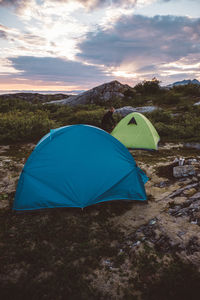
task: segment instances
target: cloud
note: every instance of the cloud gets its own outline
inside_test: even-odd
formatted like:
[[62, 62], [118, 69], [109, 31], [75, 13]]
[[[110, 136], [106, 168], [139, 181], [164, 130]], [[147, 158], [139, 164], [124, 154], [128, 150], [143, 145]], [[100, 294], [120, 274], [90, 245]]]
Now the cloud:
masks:
[[[137, 2], [141, 1], [139, 0], [77, 0], [75, 1], [81, 3], [83, 7], [90, 9], [98, 8], [106, 6], [122, 6], [120, 7], [129, 6], [135, 6]], [[73, 2], [72, 0], [50, 0], [51, 2], [68, 3]], [[150, 0], [145, 0], [148, 1]]]
[[[55, 3], [56, 5], [60, 5], [68, 3], [78, 3], [82, 5], [82, 7], [84, 7], [88, 9], [94, 9], [103, 7], [108, 6], [119, 7], [123, 8], [124, 7], [128, 7], [130, 8], [135, 6], [138, 5], [136, 4], [141, 5], [149, 4], [158, 0], [42, 0], [44, 1], [39, 1], [44, 4]], [[29, 5], [35, 1], [33, 0], [0, 0], [0, 5], [8, 6], [12, 6], [16, 8], [21, 9], [28, 6]]]
[[10, 32], [9, 28], [1, 24], [0, 25], [0, 38], [7, 40], [9, 39], [9, 32]]
[[67, 84], [76, 84], [89, 85], [91, 86], [92, 82], [95, 84], [104, 82], [106, 78], [113, 79], [106, 76], [105, 72], [99, 68], [94, 66], [86, 65], [82, 63], [50, 57], [42, 57], [24, 56], [19, 57], [13, 57], [9, 59], [15, 69], [21, 73], [17, 76], [20, 78], [25, 78], [31, 80], [40, 80], [44, 82], [49, 82], [47, 81], [55, 82], [59, 82]]
[[0, 6], [11, 7], [13, 7], [18, 10], [23, 9], [30, 5], [32, 1], [33, 0], [0, 0]]
[[[173, 1], [171, 0], [0, 0], [0, 10], [2, 5], [10, 8], [14, 8], [17, 22], [15, 28], [0, 25], [0, 37], [2, 41], [2, 58], [9, 58], [11, 74], [13, 77], [13, 70], [20, 72], [18, 78], [46, 82], [60, 81], [66, 84], [72, 82], [90, 86], [107, 81], [116, 76], [121, 80], [141, 80], [151, 78], [155, 76], [167, 77], [180, 75], [187, 71], [197, 75], [198, 68], [196, 60], [191, 62], [200, 52], [200, 19], [193, 19], [185, 17], [160, 16], [150, 17], [133, 14], [135, 8], [158, 2], [161, 3]], [[8, 68], [6, 63], [4, 70]], [[183, 0], [173, 0], [177, 2]]]
[[[32, 47], [34, 44], [34, 49], [36, 49], [36, 47], [43, 46], [47, 44], [47, 42], [45, 38], [41, 36], [31, 33], [26, 32], [26, 33], [21, 32], [17, 29], [10, 27], [10, 28], [6, 26], [0, 24], [0, 38], [4, 39], [10, 42], [14, 43], [15, 46], [14, 47], [10, 46], [9, 48], [9, 52], [11, 52], [13, 48], [16, 54], [23, 49], [27, 49], [32, 51]], [[8, 52], [8, 49], [5, 50]], [[2, 47], [2, 51], [3, 53], [3, 49]]]
[[0, 5], [5, 6], [13, 6], [17, 7], [22, 6], [26, 6], [33, 0], [0, 0]]
[[125, 17], [120, 18], [113, 28], [105, 30], [100, 29], [96, 32], [92, 32], [88, 33], [87, 37], [79, 46], [81, 53], [78, 54], [78, 57], [85, 61], [97, 64], [103, 64], [108, 67], [116, 67], [125, 66], [130, 71], [141, 71], [141, 68], [144, 68], [150, 65], [154, 65], [154, 66], [174, 61], [191, 54], [195, 55], [200, 52], [200, 46], [199, 42], [200, 38], [200, 19], [193, 19], [185, 17], [161, 16], [156, 16], [152, 18], [139, 15], [132, 16], [124, 18]]
[[7, 35], [5, 31], [0, 29], [0, 38], [5, 39], [7, 39]]

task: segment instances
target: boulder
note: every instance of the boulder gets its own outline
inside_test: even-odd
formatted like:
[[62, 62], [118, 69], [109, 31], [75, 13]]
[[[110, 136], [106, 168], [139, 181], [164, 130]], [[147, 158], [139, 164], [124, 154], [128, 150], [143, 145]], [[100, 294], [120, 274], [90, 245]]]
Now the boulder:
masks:
[[78, 95], [71, 96], [65, 99], [54, 101], [48, 102], [47, 104], [52, 104], [68, 105], [72, 105], [72, 106], [80, 104], [90, 104], [97, 103], [100, 101], [105, 102], [113, 99], [114, 98], [121, 98], [121, 100], [124, 96], [124, 92], [131, 88], [131, 87], [125, 84], [121, 84], [121, 83], [115, 80], [101, 85], [93, 88]]
[[184, 146], [187, 148], [193, 148], [199, 150], [200, 150], [200, 143], [190, 142], [191, 143], [188, 142], [183, 144], [185, 145]]
[[154, 106], [148, 106], [138, 107], [126, 106], [115, 110], [115, 113], [118, 113], [122, 115], [123, 116], [125, 116], [129, 114], [129, 113], [136, 112], [142, 113], [153, 112], [153, 111], [158, 109], [158, 107]]
[[195, 170], [193, 166], [194, 165], [184, 165], [182, 166], [175, 166], [173, 169], [173, 176], [177, 178], [189, 176], [194, 175], [196, 174]]

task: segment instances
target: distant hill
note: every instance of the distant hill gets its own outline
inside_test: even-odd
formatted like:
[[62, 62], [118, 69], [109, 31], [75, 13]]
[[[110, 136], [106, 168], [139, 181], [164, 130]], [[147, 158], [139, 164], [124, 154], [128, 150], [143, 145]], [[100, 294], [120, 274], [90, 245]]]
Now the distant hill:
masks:
[[122, 98], [124, 97], [124, 93], [131, 88], [130, 86], [126, 84], [122, 84], [119, 82], [115, 80], [108, 83], [105, 83], [99, 86], [93, 88], [78, 95], [68, 97], [68, 98], [57, 101], [51, 101], [47, 103], [54, 103], [64, 105], [66, 104], [71, 105], [83, 104], [96, 103], [99, 101], [107, 101], [117, 97], [118, 98]]
[[14, 99], [27, 101], [33, 103], [37, 103], [42, 102], [40, 103], [51, 101], [51, 100], [58, 101], [64, 98], [70, 97], [72, 95], [61, 94], [63, 93], [55, 94], [49, 94], [31, 93], [14, 93], [16, 94], [10, 93], [12, 94], [4, 94], [0, 95], [0, 99], [6, 100], [7, 99]]
[[180, 85], [195, 84], [200, 85], [200, 82], [196, 79], [192, 79], [194, 80], [187, 79], [189, 80], [184, 80], [175, 82], [171, 84], [167, 85], [167, 87], [171, 87]]

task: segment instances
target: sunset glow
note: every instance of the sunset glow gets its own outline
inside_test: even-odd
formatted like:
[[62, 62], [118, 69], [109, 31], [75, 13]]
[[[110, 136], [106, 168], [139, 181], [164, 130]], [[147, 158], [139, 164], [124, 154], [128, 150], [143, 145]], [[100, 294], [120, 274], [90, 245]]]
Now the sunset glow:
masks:
[[[62, 90], [87, 89], [103, 83], [116, 79], [133, 85], [142, 80], [149, 80], [156, 77], [165, 85], [178, 80], [200, 78], [200, 14], [198, 17], [196, 11], [200, 11], [200, 2], [196, 0], [177, 0], [173, 1], [157, 0], [112, 0], [98, 1], [92, 0], [88, 1], [78, 0], [26, 0], [20, 1], [0, 0], [0, 44], [1, 48], [0, 71], [0, 90], [52, 90], [57, 91]], [[177, 10], [173, 11], [173, 5]]]

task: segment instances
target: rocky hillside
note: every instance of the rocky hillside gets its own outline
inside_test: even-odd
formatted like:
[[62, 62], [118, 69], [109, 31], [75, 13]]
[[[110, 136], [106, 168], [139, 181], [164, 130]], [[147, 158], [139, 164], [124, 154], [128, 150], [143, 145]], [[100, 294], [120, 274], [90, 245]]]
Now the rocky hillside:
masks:
[[114, 98], [123, 98], [124, 96], [124, 92], [131, 88], [130, 86], [122, 84], [119, 82], [115, 80], [108, 83], [105, 83], [99, 86], [93, 88], [85, 92], [75, 96], [71, 96], [65, 99], [58, 101], [52, 101], [48, 103], [62, 104], [61, 105], [67, 104], [71, 105], [84, 104], [89, 104], [98, 103], [99, 101], [104, 102], [111, 100]]

